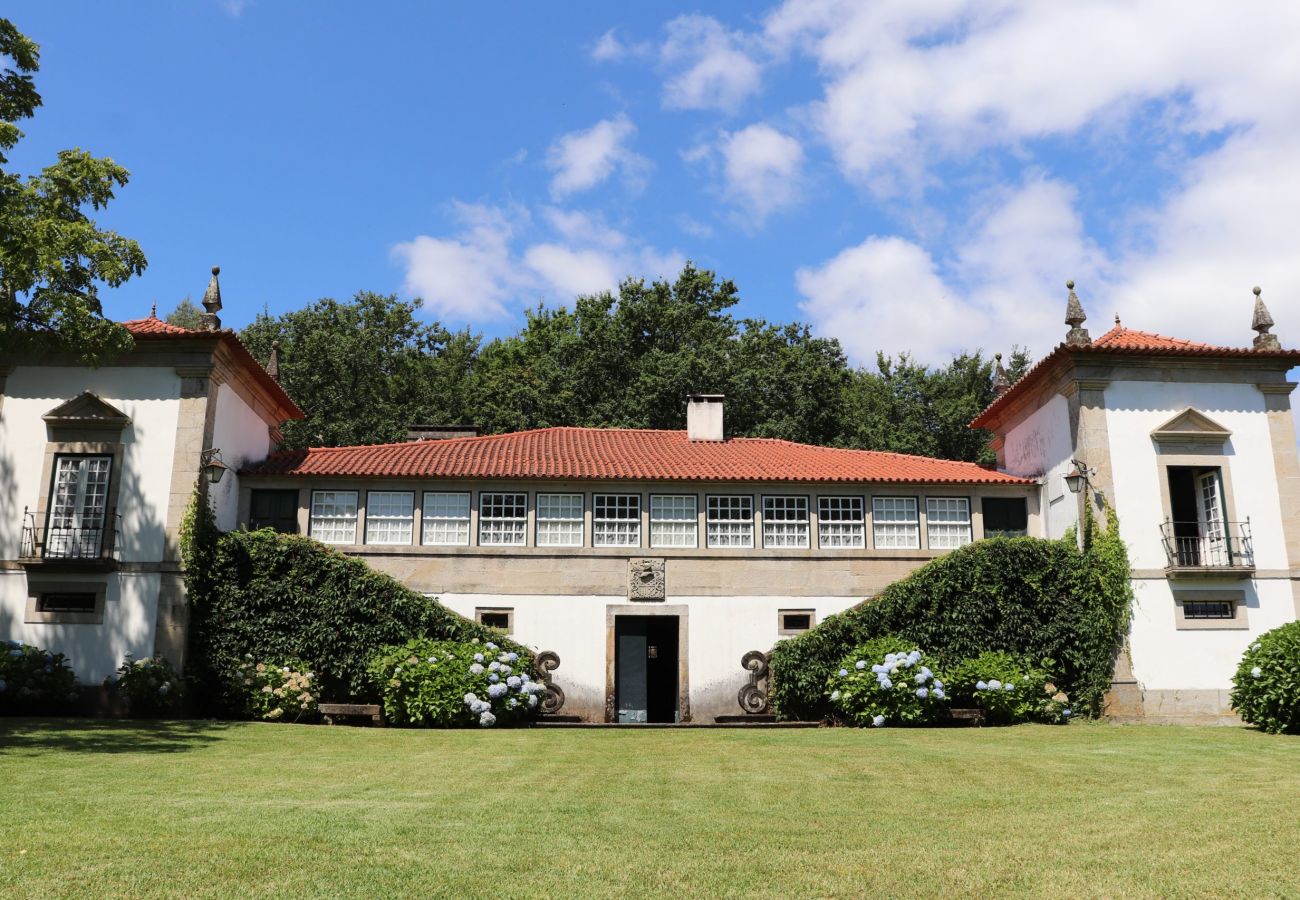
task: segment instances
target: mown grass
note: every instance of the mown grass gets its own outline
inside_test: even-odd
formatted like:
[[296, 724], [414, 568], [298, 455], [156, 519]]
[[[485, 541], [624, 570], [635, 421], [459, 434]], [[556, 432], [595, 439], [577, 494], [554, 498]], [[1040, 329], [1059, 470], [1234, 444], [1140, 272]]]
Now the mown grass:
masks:
[[1300, 740], [1234, 729], [1088, 725], [967, 730], [634, 730], [405, 731], [250, 724], [0, 720], [0, 896], [363, 896], [554, 897], [619, 896], [1300, 896]]

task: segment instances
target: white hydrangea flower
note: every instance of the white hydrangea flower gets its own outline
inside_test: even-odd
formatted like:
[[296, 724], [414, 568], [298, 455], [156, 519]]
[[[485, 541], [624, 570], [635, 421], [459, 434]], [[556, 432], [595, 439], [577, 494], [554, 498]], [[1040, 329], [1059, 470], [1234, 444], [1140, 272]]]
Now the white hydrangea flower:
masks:
[[992, 679], [987, 682], [987, 687], [992, 690], [1000, 690], [1002, 687], [1002, 683], [997, 679]]
[[976, 689], [981, 691], [985, 690], [989, 687], [986, 682], [981, 680], [976, 683]]
[[490, 651], [494, 651], [498, 650], [498, 646], [492, 642], [486, 642], [485, 647]]
[[832, 702], [838, 701], [841, 695], [839, 690], [834, 690], [830, 696]]
[[885, 717], [882, 715], [877, 715], [873, 717], [872, 723], [874, 727], [882, 727], [885, 723]]
[[483, 673], [484, 669], [482, 665], [478, 663], [474, 663], [469, 670], [470, 674], [477, 676]]
[[496, 722], [496, 717], [489, 711], [485, 711], [480, 715], [479, 724], [483, 727], [492, 727]]
[[1262, 676], [1262, 671], [1261, 667], [1257, 666], [1251, 669], [1251, 676], [1257, 679]]
[[860, 671], [865, 669], [867, 665], [865, 661], [859, 660], [854, 663], [855, 669]]

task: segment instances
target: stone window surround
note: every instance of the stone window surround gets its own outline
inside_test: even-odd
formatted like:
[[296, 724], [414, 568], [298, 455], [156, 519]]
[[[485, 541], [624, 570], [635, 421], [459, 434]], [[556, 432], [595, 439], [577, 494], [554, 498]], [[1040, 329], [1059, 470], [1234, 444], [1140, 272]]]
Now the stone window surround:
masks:
[[[24, 622], [28, 624], [99, 625], [103, 623], [106, 591], [106, 579], [69, 581], [48, 579], [39, 575], [29, 575], [27, 579], [28, 587], [28, 598], [26, 604]], [[89, 593], [95, 596], [94, 612], [43, 612], [38, 609], [40, 595], [48, 593]]]
[[[802, 634], [809, 630], [817, 625], [816, 610], [811, 608], [782, 608], [777, 611], [777, 632], [779, 636], [792, 636]], [[809, 629], [786, 628], [785, 619], [787, 615], [808, 615], [809, 623]]]
[[[1245, 590], [1174, 590], [1173, 594], [1174, 604], [1174, 617], [1176, 630], [1244, 630], [1249, 628], [1248, 615], [1248, 607]], [[1233, 603], [1233, 619], [1189, 619], [1184, 616], [1184, 603], [1201, 601], [1225, 601]]]
[[689, 675], [689, 607], [684, 605], [633, 604], [620, 603], [606, 605], [606, 683], [605, 722], [615, 722], [616, 649], [615, 634], [616, 618], [621, 615], [634, 616], [678, 616], [678, 677], [677, 681], [678, 701], [678, 722], [691, 722]]
[[108, 490], [105, 503], [104, 541], [102, 551], [102, 556], [111, 556], [117, 535], [116, 530], [116, 518], [123, 472], [123, 456], [124, 446], [119, 437], [117, 441], [100, 440], [94, 441], [47, 441], [42, 466], [41, 484], [46, 486], [37, 501], [34, 519], [37, 528], [47, 530], [54, 485], [55, 459], [66, 456], [111, 456]]
[[509, 635], [514, 633], [514, 607], [476, 607], [474, 617], [476, 622], [483, 625], [483, 614], [504, 614], [507, 618], [507, 624], [504, 632]]
[[1161, 504], [1161, 521], [1151, 526], [1158, 527], [1164, 523], [1172, 520], [1172, 508], [1169, 483], [1169, 468], [1217, 468], [1220, 472], [1221, 484], [1224, 497], [1224, 522], [1240, 522], [1237, 509], [1230, 462], [1232, 458], [1224, 447], [1230, 443], [1229, 435], [1195, 438], [1191, 440], [1177, 438], [1164, 431], [1162, 426], [1151, 434], [1156, 450], [1156, 476], [1159, 480]]

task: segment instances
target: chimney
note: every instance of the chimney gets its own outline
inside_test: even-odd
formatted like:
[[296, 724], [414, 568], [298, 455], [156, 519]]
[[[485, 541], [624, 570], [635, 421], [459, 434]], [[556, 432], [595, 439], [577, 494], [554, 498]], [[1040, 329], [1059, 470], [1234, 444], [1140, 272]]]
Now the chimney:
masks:
[[694, 394], [687, 397], [687, 432], [690, 441], [724, 441], [723, 401], [724, 394]]

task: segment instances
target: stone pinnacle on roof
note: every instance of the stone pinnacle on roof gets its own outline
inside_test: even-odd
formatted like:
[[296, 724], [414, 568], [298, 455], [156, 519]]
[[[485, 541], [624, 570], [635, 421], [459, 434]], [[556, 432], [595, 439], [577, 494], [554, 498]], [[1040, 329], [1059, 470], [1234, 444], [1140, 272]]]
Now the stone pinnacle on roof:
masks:
[[221, 326], [220, 320], [217, 314], [222, 308], [222, 304], [218, 277], [220, 270], [219, 266], [213, 266], [211, 270], [212, 276], [203, 298], [202, 303], [206, 312], [200, 316], [199, 326], [201, 330], [212, 331], [220, 330]]
[[1068, 280], [1066, 285], [1069, 292], [1066, 312], [1065, 323], [1071, 326], [1066, 338], [1066, 344], [1070, 346], [1084, 346], [1091, 344], [1091, 338], [1088, 330], [1081, 327], [1087, 317], [1077, 295], [1074, 290], [1075, 284], [1073, 280]]
[[995, 365], [992, 382], [992, 387], [995, 398], [1001, 396], [1010, 386], [1010, 380], [1002, 362], [1003, 357], [1001, 353], [995, 353]]
[[1282, 350], [1278, 337], [1270, 332], [1275, 323], [1261, 297], [1262, 291], [1261, 287], [1256, 286], [1252, 289], [1256, 298], [1251, 328], [1258, 333], [1253, 344], [1255, 350]]
[[154, 300], [151, 305], [151, 309], [149, 319], [156, 319], [156, 300]]
[[277, 340], [272, 342], [272, 348], [271, 353], [265, 368], [268, 375], [278, 384], [280, 381], [279, 358], [280, 342]]

